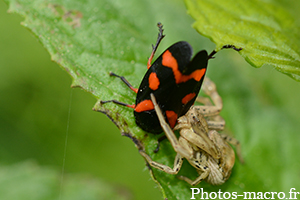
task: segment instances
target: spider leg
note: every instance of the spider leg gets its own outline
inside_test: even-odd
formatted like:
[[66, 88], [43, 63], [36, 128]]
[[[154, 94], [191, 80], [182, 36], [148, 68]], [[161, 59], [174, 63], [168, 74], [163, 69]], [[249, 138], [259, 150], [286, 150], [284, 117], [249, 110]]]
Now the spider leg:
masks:
[[[206, 97], [198, 96], [196, 99], [196, 101], [206, 106], [213, 106], [213, 105], [210, 98]], [[206, 79], [207, 78], [203, 79], [206, 80]]]
[[[198, 171], [200, 175], [198, 177], [194, 180], [189, 179], [188, 177], [182, 176], [177, 176], [178, 179], [183, 180], [190, 184], [190, 185], [194, 186], [198, 184], [206, 178], [207, 178], [210, 172], [210, 169], [206, 166], [202, 166], [201, 164], [201, 171], [200, 170], [196, 170]], [[200, 173], [202, 171], [204, 171], [201, 174]]]
[[209, 98], [205, 97], [197, 97], [196, 101], [205, 105], [201, 106], [196, 106], [201, 114], [205, 116], [215, 116], [219, 114], [223, 107], [223, 103], [222, 99], [218, 93], [216, 89], [216, 86], [214, 82], [209, 79], [210, 78], [205, 77], [205, 78], [202, 85], [202, 92], [203, 90], [205, 94], [209, 96]]
[[169, 174], [177, 174], [181, 168], [183, 162], [183, 158], [178, 152], [177, 154], [174, 161], [174, 165], [173, 168], [171, 168], [168, 166], [157, 162], [152, 160], [151, 157], [142, 150], [139, 151], [139, 152], [147, 161], [151, 166], [165, 172]]
[[166, 136], [170, 142], [175, 151], [175, 152], [179, 153], [182, 157], [184, 157], [188, 159], [192, 157], [193, 156], [193, 152], [188, 150], [184, 148], [180, 145], [176, 136], [171, 128], [167, 122], [166, 122], [161, 110], [159, 107], [159, 106], [156, 101], [155, 96], [151, 93], [150, 95], [157, 115], [161, 125], [166, 135]]
[[202, 89], [211, 99], [216, 108], [217, 108], [221, 111], [223, 107], [223, 103], [222, 99], [218, 93], [217, 90], [215, 83], [212, 81], [207, 77], [206, 77], [203, 83], [202, 88]]
[[198, 112], [202, 114], [206, 119], [208, 126], [209, 129], [219, 130], [223, 130], [225, 126], [225, 121], [219, 114], [223, 107], [223, 104], [222, 99], [218, 93], [216, 89], [216, 85], [209, 78], [205, 77], [202, 87], [202, 89], [206, 95], [210, 96], [208, 97], [197, 97], [196, 101], [201, 103], [205, 105], [198, 106], [194, 106], [194, 109]]
[[224, 130], [225, 126], [225, 121], [221, 116], [217, 115], [217, 116], [210, 118], [212, 117], [208, 117], [207, 121], [208, 127], [208, 128], [212, 130], [216, 130], [219, 131]]
[[198, 184], [203, 180], [208, 177], [211, 171], [207, 164], [208, 158], [206, 153], [201, 149], [194, 145], [190, 143], [182, 137], [180, 137], [179, 141], [180, 141], [182, 145], [187, 147], [188, 148], [192, 148], [194, 151], [194, 156], [193, 158], [188, 160], [191, 165], [196, 168], [199, 175], [195, 180], [192, 180], [184, 176], [179, 176], [176, 178], [178, 178], [185, 181], [191, 185], [193, 186]]
[[213, 158], [218, 159], [221, 157], [221, 154], [219, 149], [211, 139], [205, 134], [203, 134], [199, 127], [201, 127], [196, 123], [192, 123], [192, 131], [185, 133], [183, 130], [181, 133], [182, 137], [186, 138], [189, 141], [195, 145], [199, 148], [206, 152], [213, 157]]
[[239, 161], [243, 164], [244, 164], [244, 160], [242, 155], [241, 153], [241, 149], [240, 142], [236, 139], [227, 135], [223, 134], [220, 134], [222, 138], [228, 142], [230, 144], [236, 147], [237, 157], [238, 155]]

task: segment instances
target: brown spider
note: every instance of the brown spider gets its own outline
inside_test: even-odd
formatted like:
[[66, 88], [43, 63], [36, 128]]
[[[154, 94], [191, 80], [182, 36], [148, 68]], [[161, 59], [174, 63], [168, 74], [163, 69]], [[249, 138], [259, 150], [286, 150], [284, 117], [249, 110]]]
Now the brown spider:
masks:
[[166, 121], [158, 104], [153, 94], [151, 94], [151, 99], [152, 101], [161, 125], [169, 141], [177, 154], [175, 158], [173, 168], [152, 160], [151, 157], [142, 150], [140, 150], [140, 154], [144, 157], [151, 166], [170, 174], [177, 174], [181, 168], [184, 157], [195, 168], [199, 174], [199, 177], [194, 180], [192, 180], [184, 176], [179, 176], [178, 178], [187, 182], [192, 185], [197, 185], [204, 179], [209, 183], [213, 185], [222, 185], [229, 177], [235, 161], [235, 154], [231, 146], [227, 142], [237, 147], [237, 153], [242, 163], [243, 161], [240, 152], [240, 146], [237, 140], [226, 135], [222, 135], [217, 132], [217, 130], [223, 130], [225, 125], [225, 121], [219, 114], [223, 106], [222, 99], [217, 93], [215, 84], [207, 78], [203, 82], [202, 90], [210, 97], [214, 104], [214, 106], [208, 98], [202, 96], [196, 100], [205, 104], [201, 106], [192, 106], [186, 114], [178, 119], [178, 123], [173, 130], [179, 130], [180, 136], [178, 139]]

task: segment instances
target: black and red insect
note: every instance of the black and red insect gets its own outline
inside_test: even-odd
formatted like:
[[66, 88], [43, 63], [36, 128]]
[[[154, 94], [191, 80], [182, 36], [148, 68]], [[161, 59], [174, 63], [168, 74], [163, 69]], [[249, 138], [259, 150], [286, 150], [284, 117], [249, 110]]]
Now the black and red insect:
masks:
[[[162, 24], [158, 22], [159, 32], [156, 44], [153, 48], [152, 52], [147, 64], [148, 69], [138, 89], [134, 88], [124, 77], [111, 72], [110, 75], [120, 78], [130, 89], [137, 93], [135, 104], [132, 105], [120, 102], [116, 100], [101, 101], [101, 104], [110, 102], [129, 107], [134, 109], [134, 113], [136, 124], [144, 130], [148, 132], [157, 134], [162, 132], [162, 130], [149, 94], [153, 93], [167, 121], [173, 129], [177, 121], [177, 118], [185, 114], [194, 103], [202, 84], [207, 68], [208, 60], [212, 58], [216, 51], [214, 51], [208, 55], [207, 51], [203, 50], [197, 53], [191, 61], [193, 50], [189, 43], [181, 41], [174, 44], [168, 48], [151, 64], [153, 58], [159, 44], [164, 36], [163, 33]], [[227, 45], [222, 48], [232, 48], [238, 51], [240, 50], [231, 45]]]

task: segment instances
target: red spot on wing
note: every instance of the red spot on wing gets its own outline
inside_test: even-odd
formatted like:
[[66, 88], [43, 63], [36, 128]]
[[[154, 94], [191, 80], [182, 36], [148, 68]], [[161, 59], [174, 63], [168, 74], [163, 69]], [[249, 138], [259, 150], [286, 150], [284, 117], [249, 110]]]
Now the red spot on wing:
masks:
[[149, 84], [149, 88], [153, 90], [157, 90], [160, 84], [160, 82], [155, 72], [152, 72], [150, 75], [148, 80]]
[[198, 69], [193, 72], [189, 75], [182, 75], [181, 79], [179, 80], [182, 80], [178, 82], [185, 82], [191, 79], [193, 79], [197, 81], [198, 83], [204, 75], [206, 70], [206, 68], [202, 68], [204, 69]]
[[193, 79], [199, 82], [204, 75], [206, 70], [206, 68], [200, 69], [195, 70], [195, 71], [188, 75], [184, 75], [179, 71], [178, 66], [177, 60], [174, 58], [169, 50], [168, 50], [164, 52], [162, 56], [162, 64], [163, 66], [171, 68], [173, 72], [175, 79], [175, 80], [177, 84], [188, 81], [188, 80]]
[[196, 95], [195, 93], [190, 93], [186, 95], [182, 100], [182, 104], [186, 104], [193, 99]]
[[162, 64], [165, 66], [173, 69], [173, 71], [176, 70], [174, 71], [178, 70], [178, 64], [176, 59], [174, 58], [169, 50], [167, 50], [163, 53], [162, 58]]
[[167, 115], [168, 121], [169, 123], [171, 128], [175, 128], [174, 127], [177, 121], [178, 115], [173, 111], [168, 111], [167, 109], [166, 113], [166, 117]]
[[142, 112], [152, 110], [154, 109], [154, 106], [151, 100], [145, 100], [136, 105], [135, 110], [137, 112]]
[[174, 58], [169, 50], [167, 50], [163, 53], [162, 58], [162, 64], [163, 66], [171, 68], [173, 72], [176, 82], [177, 84], [179, 79], [180, 80], [182, 75], [180, 71], [178, 69], [178, 64], [176, 59]]

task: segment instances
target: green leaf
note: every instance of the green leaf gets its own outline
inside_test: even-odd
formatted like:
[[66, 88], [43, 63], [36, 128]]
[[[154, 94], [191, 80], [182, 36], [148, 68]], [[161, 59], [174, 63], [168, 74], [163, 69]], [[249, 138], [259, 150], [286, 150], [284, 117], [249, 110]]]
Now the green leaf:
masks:
[[237, 1], [231, 0], [227, 1], [217, 0], [185, 0], [189, 14], [196, 20], [192, 26], [200, 33], [208, 37], [216, 44], [218, 49], [227, 44], [233, 44], [238, 47], [242, 47], [241, 55], [254, 67], [260, 67], [266, 64], [272, 65], [277, 70], [289, 76], [300, 82], [300, 38], [299, 34], [300, 30], [299, 16], [291, 14], [298, 12], [300, 8], [299, 1], [294, 0], [284, 1], [277, 0], [265, 1], [256, 0], [248, 1]]
[[0, 199], [11, 200], [21, 199], [24, 200], [51, 200], [55, 199], [68, 200], [80, 200], [84, 199], [89, 200], [97, 200], [124, 199], [122, 200], [128, 199], [128, 196], [119, 194], [120, 190], [125, 190], [122, 188], [114, 188], [107, 183], [105, 183], [87, 176], [81, 175], [64, 174], [63, 178], [60, 172], [54, 169], [45, 167], [40, 167], [35, 163], [28, 161], [25, 162], [7, 166], [4, 165], [0, 166]]
[[[21, 14], [25, 19], [23, 25], [33, 32], [46, 49], [50, 52], [51, 58], [67, 71], [73, 78], [73, 86], [78, 86], [91, 93], [99, 100], [107, 100], [114, 99], [128, 103], [134, 103], [135, 94], [126, 87], [120, 80], [108, 75], [109, 71], [125, 76], [137, 88], [146, 70], [147, 59], [151, 51], [151, 45], [155, 42], [157, 34], [156, 22], [161, 21], [164, 25], [166, 35], [157, 54], [176, 41], [185, 40], [192, 44], [196, 51], [205, 48], [212, 48], [206, 41], [193, 31], [190, 25], [192, 21], [185, 13], [185, 9], [181, 3], [156, 0], [142, 1], [138, 0], [118, 1], [70, 1], [64, 0], [48, 1], [10, 0], [10, 11]], [[197, 186], [203, 188], [207, 192], [216, 192], [220, 189], [224, 192], [251, 192], [280, 191], [289, 192], [288, 188], [299, 187], [297, 176], [300, 162], [296, 152], [300, 151], [298, 143], [299, 139], [297, 118], [299, 113], [298, 104], [293, 102], [298, 96], [287, 98], [288, 94], [300, 89], [276, 73], [270, 77], [268, 71], [255, 73], [235, 54], [224, 56], [225, 50], [216, 55], [216, 59], [210, 61], [208, 75], [217, 85], [224, 102], [224, 108], [222, 115], [226, 120], [228, 131], [233, 133], [237, 139], [241, 142], [246, 164], [242, 165], [237, 161], [230, 178], [223, 186], [212, 186], [204, 182]], [[175, 153], [168, 141], [163, 141], [158, 154], [152, 153], [156, 146], [158, 137], [144, 132], [135, 125], [132, 109], [106, 103], [102, 108], [97, 102], [94, 109], [106, 113], [117, 125], [123, 134], [133, 139], [140, 148], [144, 147], [153, 159], [169, 166], [173, 165]], [[173, 199], [191, 199], [191, 186], [172, 175], [153, 169], [153, 174], [162, 190], [164, 198]], [[194, 179], [198, 174], [186, 161], [180, 173]], [[124, 167], [120, 164], [120, 170]]]

